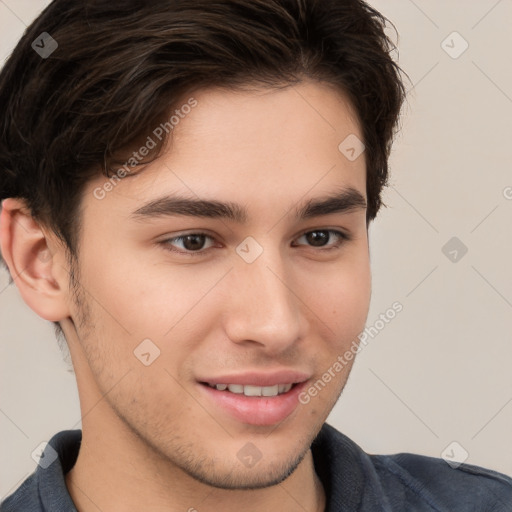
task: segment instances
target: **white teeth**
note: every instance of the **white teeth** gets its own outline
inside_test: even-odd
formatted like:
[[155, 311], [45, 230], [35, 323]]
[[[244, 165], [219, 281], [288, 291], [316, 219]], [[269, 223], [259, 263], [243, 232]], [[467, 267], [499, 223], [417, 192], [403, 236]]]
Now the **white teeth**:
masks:
[[274, 386], [262, 387], [262, 396], [277, 396], [279, 392], [279, 386], [277, 385]]
[[281, 393], [285, 393], [289, 391], [291, 389], [292, 385], [293, 384], [282, 384], [284, 385], [279, 385], [279, 389], [278, 391], [281, 395]]
[[280, 384], [272, 386], [255, 386], [251, 385], [227, 384], [209, 384], [209, 386], [221, 391], [227, 390], [236, 394], [243, 394], [251, 397], [258, 396], [271, 397], [288, 392], [292, 388], [293, 384]]
[[262, 396], [262, 392], [263, 388], [259, 386], [245, 385], [243, 388], [243, 392], [245, 396]]
[[265, 387], [246, 385], [244, 388], [244, 396], [261, 396], [270, 397], [278, 395], [278, 385], [270, 386], [263, 386]]

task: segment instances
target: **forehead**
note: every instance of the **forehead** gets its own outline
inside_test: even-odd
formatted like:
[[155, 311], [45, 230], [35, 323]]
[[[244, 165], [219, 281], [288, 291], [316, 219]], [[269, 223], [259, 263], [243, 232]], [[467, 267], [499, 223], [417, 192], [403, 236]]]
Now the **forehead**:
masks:
[[[345, 94], [331, 85], [324, 82], [307, 81], [302, 83], [281, 88], [265, 88], [237, 89], [215, 88], [198, 91], [193, 95], [198, 105], [191, 113], [183, 118], [172, 132], [172, 138], [176, 151], [182, 152], [192, 148], [191, 142], [201, 137], [201, 143], [210, 142], [209, 150], [217, 149], [220, 153], [228, 144], [233, 152], [238, 147], [241, 154], [245, 156], [249, 150], [257, 149], [260, 143], [265, 143], [265, 150], [275, 149], [276, 154], [283, 153], [291, 143], [294, 153], [300, 153], [301, 148], [295, 143], [308, 139], [312, 145], [317, 145], [328, 134], [335, 139], [353, 134], [362, 139], [361, 129], [355, 109]], [[180, 144], [183, 139], [186, 143]]]
[[[136, 207], [149, 198], [156, 198], [164, 193], [180, 193], [191, 196], [224, 200], [239, 198], [244, 204], [271, 207], [272, 200], [285, 202], [294, 201], [309, 194], [324, 195], [333, 189], [350, 188], [357, 190], [365, 197], [366, 181], [365, 154], [351, 160], [343, 150], [344, 141], [362, 141], [361, 129], [353, 106], [341, 92], [324, 83], [308, 82], [280, 89], [229, 90], [219, 88], [197, 91], [183, 99], [183, 103], [195, 107], [171, 112], [173, 124], [169, 142], [159, 158], [139, 172], [115, 182], [98, 206], [105, 207], [109, 202], [124, 201]], [[106, 178], [102, 176], [90, 182], [89, 197], [94, 189], [105, 184]]]

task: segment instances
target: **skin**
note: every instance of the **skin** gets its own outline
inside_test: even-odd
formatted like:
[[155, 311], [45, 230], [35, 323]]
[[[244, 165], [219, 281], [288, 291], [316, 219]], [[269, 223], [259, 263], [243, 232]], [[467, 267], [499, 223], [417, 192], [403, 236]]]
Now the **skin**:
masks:
[[[138, 174], [122, 181], [100, 201], [92, 193], [106, 182], [102, 175], [89, 183], [81, 200], [83, 223], [80, 236], [78, 304], [70, 291], [69, 270], [64, 248], [51, 231], [33, 220], [19, 199], [5, 199], [1, 219], [1, 250], [24, 300], [41, 318], [61, 322], [74, 364], [82, 413], [83, 439], [77, 463], [65, 478], [70, 493], [79, 511], [139, 511], [150, 506], [152, 511], [219, 511], [304, 510], [313, 512], [325, 510], [325, 492], [314, 470], [310, 446], [344, 388], [353, 360], [307, 405], [300, 404], [282, 423], [269, 426], [245, 425], [218, 408], [201, 391], [198, 377], [255, 370], [264, 372], [284, 367], [308, 373], [312, 384], [346, 351], [364, 328], [372, 292], [365, 208], [360, 208], [297, 221], [293, 208], [309, 199], [321, 198], [336, 189], [351, 187], [366, 198], [365, 156], [349, 162], [337, 147], [351, 133], [363, 138], [354, 110], [343, 95], [326, 84], [307, 81], [285, 89], [231, 91], [211, 88], [193, 94], [199, 104], [175, 127], [173, 140], [161, 157]], [[135, 220], [130, 213], [167, 192], [236, 203], [248, 209], [248, 222], [178, 215]], [[170, 251], [170, 239], [184, 233], [207, 232], [202, 255], [191, 256]], [[263, 253], [250, 265], [234, 250], [249, 235], [263, 248]], [[147, 367], [132, 352], [147, 337], [160, 349], [160, 356]], [[351, 235], [347, 242], [331, 234], [324, 247], [313, 245], [303, 232], [339, 230]], [[261, 460], [251, 468], [243, 466], [236, 453], [250, 441], [261, 451]], [[172, 241], [172, 247], [185, 253], [184, 241]]]

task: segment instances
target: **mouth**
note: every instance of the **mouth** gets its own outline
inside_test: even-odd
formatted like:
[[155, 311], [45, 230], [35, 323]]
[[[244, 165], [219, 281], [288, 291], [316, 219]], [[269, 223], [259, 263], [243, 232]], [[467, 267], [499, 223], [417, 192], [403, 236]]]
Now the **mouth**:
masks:
[[270, 426], [281, 422], [293, 413], [298, 407], [300, 403], [298, 397], [307, 384], [307, 380], [300, 382], [285, 382], [268, 386], [259, 386], [252, 384], [238, 384], [206, 382], [198, 382], [200, 391], [206, 399], [222, 416], [226, 415], [232, 420], [246, 424], [258, 426]]
[[272, 386], [258, 386], [246, 384], [232, 384], [216, 383], [218, 384], [202, 382], [201, 384], [206, 385], [219, 391], [224, 391], [238, 395], [242, 394], [247, 397], [272, 397], [281, 395], [289, 392], [297, 383], [290, 383], [276, 384]]

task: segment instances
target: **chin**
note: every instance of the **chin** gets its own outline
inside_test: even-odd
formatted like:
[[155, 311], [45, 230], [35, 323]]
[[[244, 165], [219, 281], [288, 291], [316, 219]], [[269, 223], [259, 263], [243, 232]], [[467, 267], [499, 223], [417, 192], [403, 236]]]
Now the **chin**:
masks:
[[[305, 452], [287, 462], [276, 462], [264, 465], [261, 461], [251, 468], [244, 468], [238, 462], [235, 466], [225, 467], [219, 467], [221, 463], [201, 465], [201, 468], [183, 468], [188, 474], [196, 480], [206, 485], [221, 489], [230, 490], [254, 490], [261, 489], [277, 485], [287, 479], [296, 469], [304, 458], [309, 448], [308, 446]], [[205, 472], [205, 468], [209, 468], [209, 472]]]

